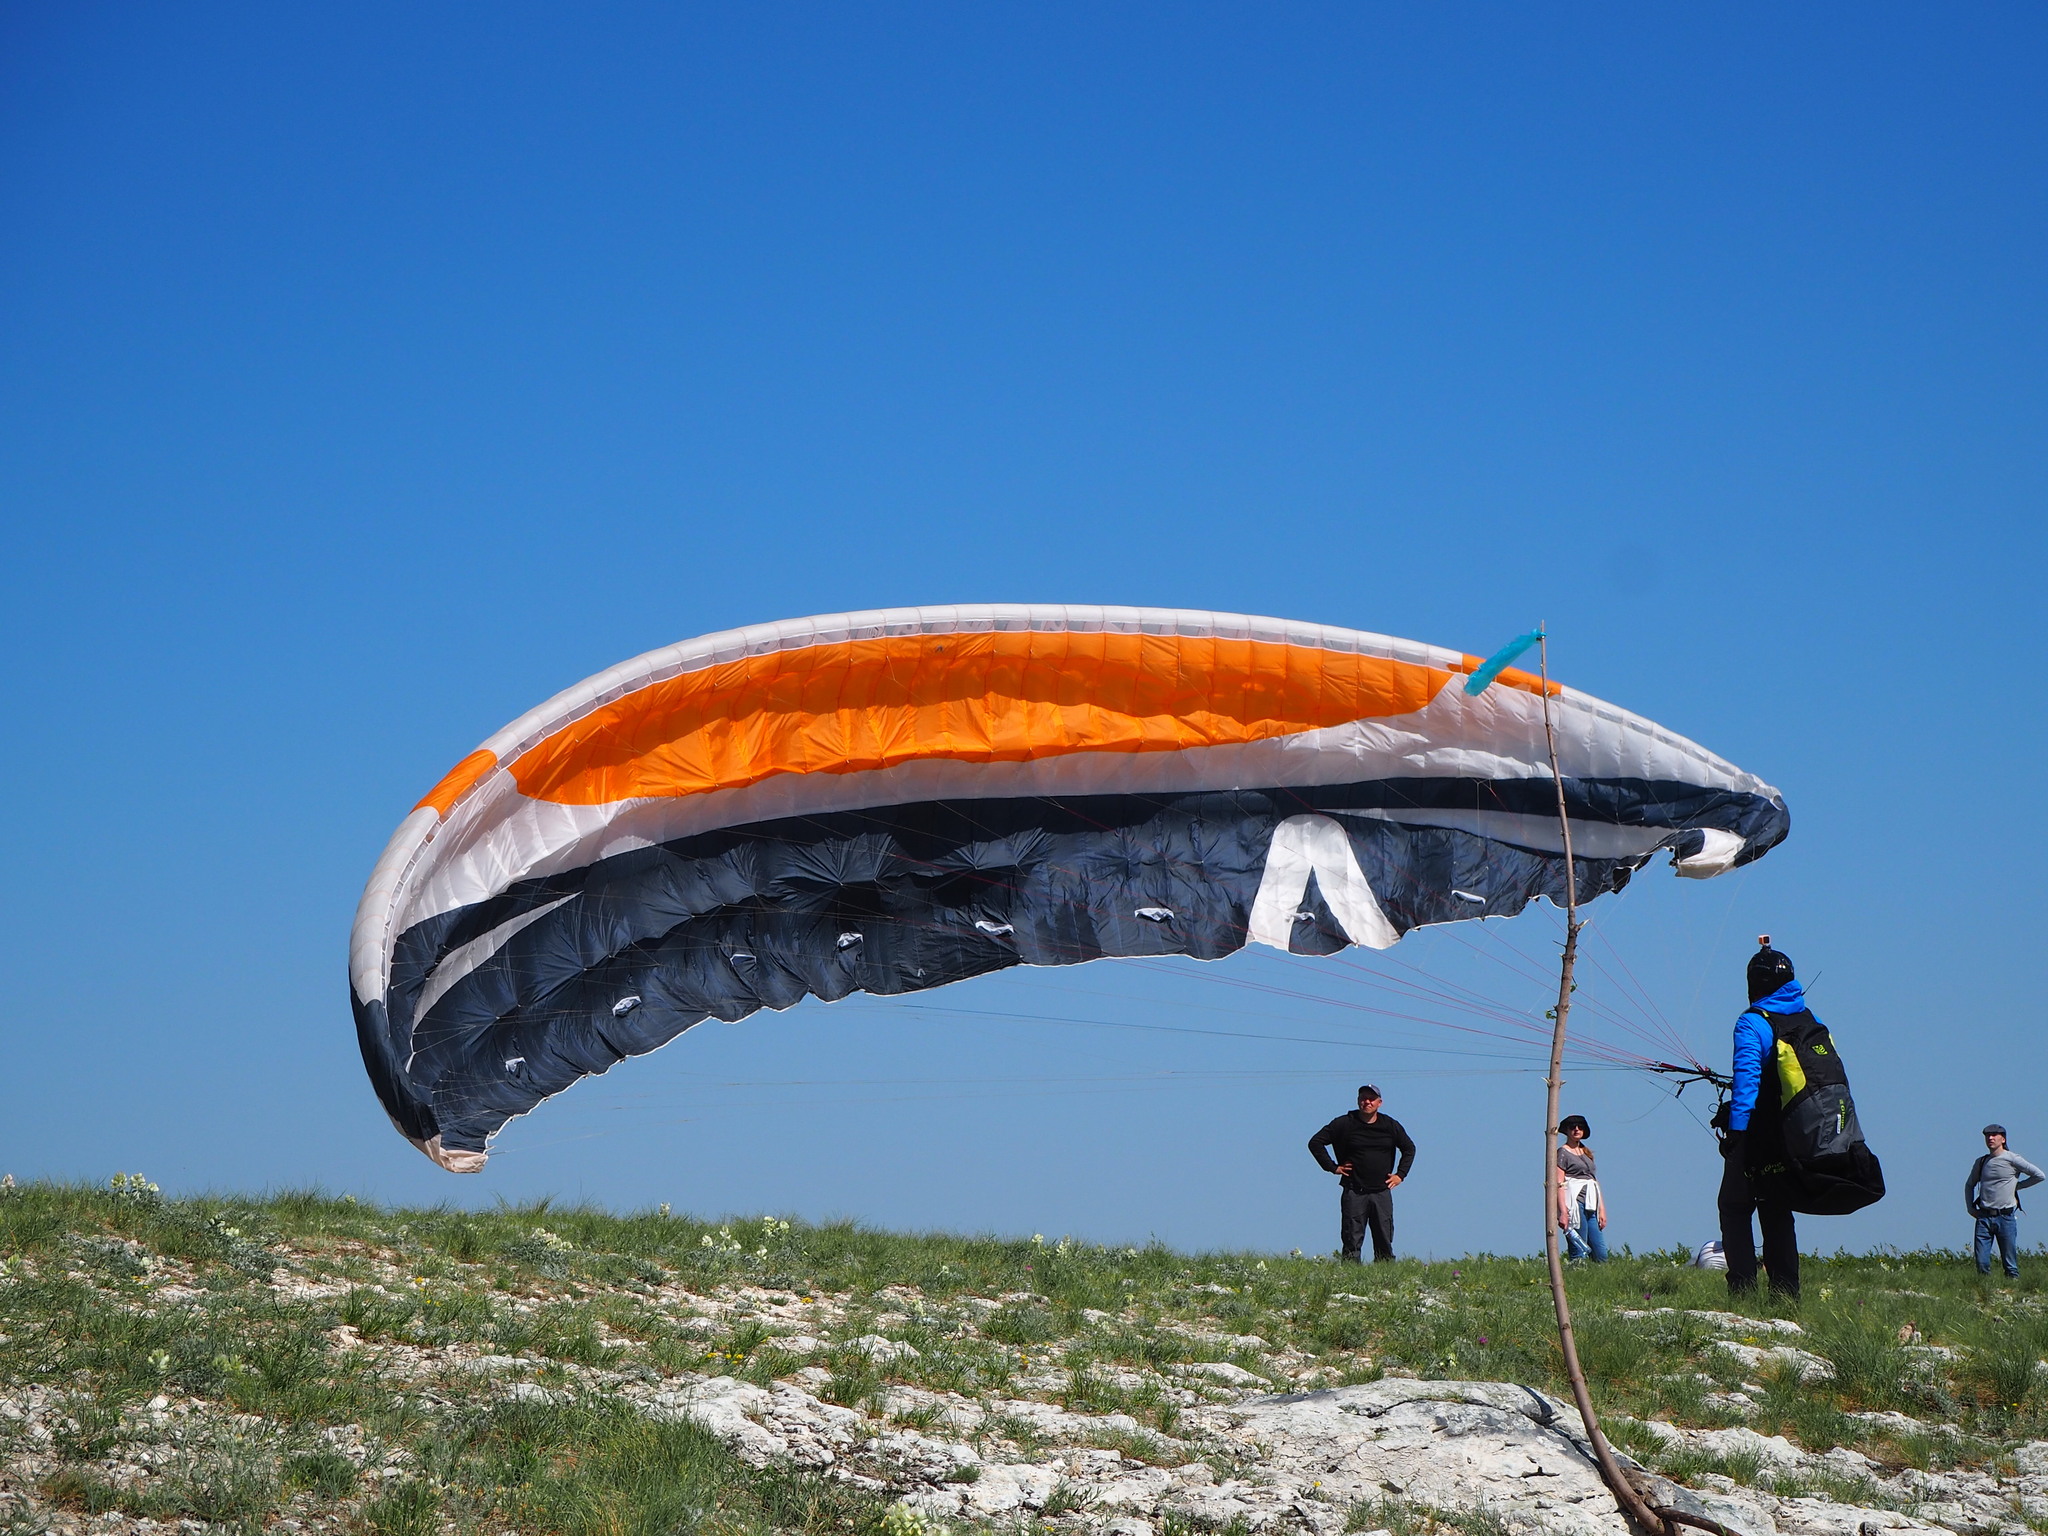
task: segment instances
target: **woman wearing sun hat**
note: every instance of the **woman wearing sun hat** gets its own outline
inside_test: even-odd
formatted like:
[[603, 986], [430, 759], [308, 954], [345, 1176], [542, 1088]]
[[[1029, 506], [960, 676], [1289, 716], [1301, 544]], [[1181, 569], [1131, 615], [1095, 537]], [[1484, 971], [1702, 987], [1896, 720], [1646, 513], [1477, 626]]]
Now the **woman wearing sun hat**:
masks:
[[1557, 1132], [1566, 1139], [1557, 1149], [1558, 1224], [1566, 1237], [1569, 1258], [1589, 1258], [1594, 1262], [1605, 1262], [1608, 1256], [1604, 1232], [1607, 1222], [1607, 1213], [1596, 1170], [1595, 1155], [1588, 1145], [1590, 1126], [1582, 1115], [1569, 1115], [1560, 1122]]

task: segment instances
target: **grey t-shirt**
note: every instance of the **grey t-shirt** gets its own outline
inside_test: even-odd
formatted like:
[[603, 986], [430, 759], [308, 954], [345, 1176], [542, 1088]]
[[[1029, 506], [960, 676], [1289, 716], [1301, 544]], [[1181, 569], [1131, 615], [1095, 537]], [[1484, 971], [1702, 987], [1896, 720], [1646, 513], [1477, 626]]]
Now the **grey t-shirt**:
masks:
[[2013, 1210], [2018, 1204], [2018, 1191], [2042, 1183], [2045, 1176], [2041, 1169], [2009, 1149], [1999, 1153], [1987, 1154], [1974, 1165], [1965, 1187], [1966, 1203], [1970, 1202], [1974, 1193], [1973, 1215], [1978, 1210], [1997, 1212]]
[[1567, 1201], [1581, 1210], [1596, 1212], [1600, 1209], [1601, 1199], [1598, 1190], [1595, 1157], [1591, 1149], [1584, 1146], [1575, 1150], [1562, 1142], [1557, 1149], [1556, 1165], [1565, 1180], [1564, 1195]]

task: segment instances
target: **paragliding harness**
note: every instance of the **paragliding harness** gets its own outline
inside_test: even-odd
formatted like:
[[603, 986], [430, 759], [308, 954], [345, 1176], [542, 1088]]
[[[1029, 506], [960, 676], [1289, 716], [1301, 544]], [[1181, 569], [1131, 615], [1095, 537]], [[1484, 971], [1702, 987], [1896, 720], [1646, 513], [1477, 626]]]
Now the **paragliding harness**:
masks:
[[1759, 1199], [1797, 1212], [1820, 1215], [1848, 1214], [1881, 1200], [1885, 1192], [1881, 1167], [1861, 1131], [1844, 1067], [1828, 1029], [1809, 1011], [1773, 1013], [1752, 1009], [1770, 1028], [1775, 1041], [1757, 1107], [1757, 1116], [1775, 1118], [1778, 1137], [1759, 1140], [1752, 1129], [1748, 1177]]

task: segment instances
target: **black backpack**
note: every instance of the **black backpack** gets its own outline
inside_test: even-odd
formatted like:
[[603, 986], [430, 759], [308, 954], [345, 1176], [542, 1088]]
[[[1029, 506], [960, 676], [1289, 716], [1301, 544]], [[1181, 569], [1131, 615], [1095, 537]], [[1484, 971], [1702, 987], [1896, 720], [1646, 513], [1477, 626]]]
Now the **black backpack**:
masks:
[[1747, 1173], [1758, 1198], [1798, 1212], [1821, 1215], [1848, 1214], [1879, 1201], [1886, 1192], [1881, 1167], [1861, 1132], [1844, 1067], [1828, 1029], [1808, 1011], [1772, 1015], [1758, 1011], [1774, 1035], [1774, 1047], [1759, 1094], [1758, 1111], [1774, 1119], [1777, 1136], [1760, 1138], [1751, 1130]]

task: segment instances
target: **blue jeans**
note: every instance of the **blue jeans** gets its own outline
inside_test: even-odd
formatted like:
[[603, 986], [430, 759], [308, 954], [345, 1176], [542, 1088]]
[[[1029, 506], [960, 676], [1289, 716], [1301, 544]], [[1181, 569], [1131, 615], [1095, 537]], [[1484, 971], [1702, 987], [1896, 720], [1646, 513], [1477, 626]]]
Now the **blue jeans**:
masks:
[[2017, 1279], [2017, 1219], [2014, 1211], [1979, 1216], [1975, 1222], [1974, 1251], [1976, 1266], [1980, 1273], [1990, 1274], [1993, 1246], [1995, 1241], [2006, 1276]]
[[1579, 1219], [1576, 1228], [1568, 1227], [1566, 1231], [1567, 1257], [1573, 1259], [1589, 1257], [1596, 1263], [1607, 1262], [1608, 1255], [1604, 1232], [1600, 1227], [1596, 1212], [1582, 1209], [1578, 1214]]

